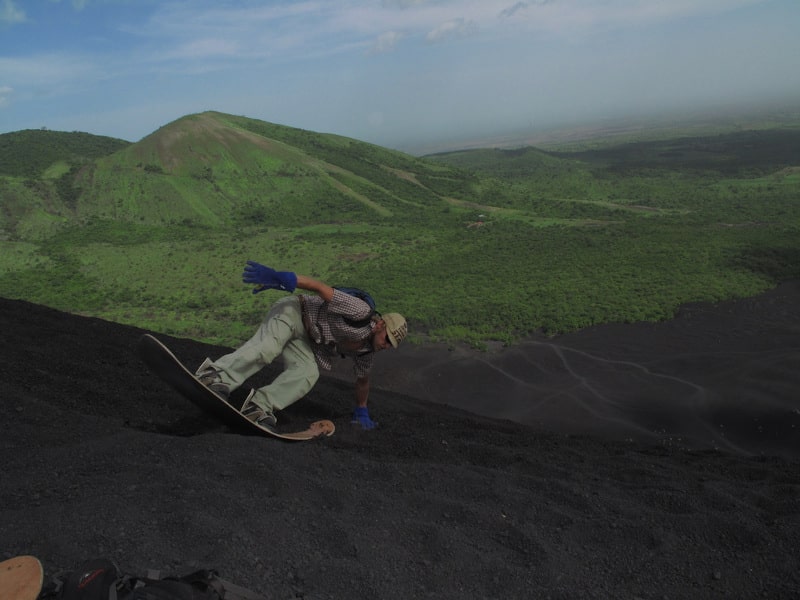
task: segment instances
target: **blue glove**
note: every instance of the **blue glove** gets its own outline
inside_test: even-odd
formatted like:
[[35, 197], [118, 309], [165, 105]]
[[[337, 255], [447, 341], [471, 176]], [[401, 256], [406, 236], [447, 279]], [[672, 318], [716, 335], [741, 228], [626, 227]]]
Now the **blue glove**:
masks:
[[293, 272], [278, 272], [271, 268], [265, 266], [253, 261], [248, 260], [242, 275], [243, 282], [249, 284], [255, 284], [257, 287], [252, 290], [254, 294], [267, 289], [278, 289], [292, 293], [296, 289], [297, 281], [297, 275]]
[[369, 415], [367, 407], [358, 407], [354, 410], [352, 422], [354, 424], [360, 424], [363, 429], [368, 430], [375, 429], [378, 425], [378, 423], [372, 420]]

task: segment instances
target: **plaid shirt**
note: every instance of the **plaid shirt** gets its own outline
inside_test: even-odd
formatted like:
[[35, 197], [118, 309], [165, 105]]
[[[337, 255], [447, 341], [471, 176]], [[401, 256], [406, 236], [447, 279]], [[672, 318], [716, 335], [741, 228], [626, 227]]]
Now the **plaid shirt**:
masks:
[[362, 300], [334, 288], [334, 294], [331, 302], [326, 302], [318, 295], [303, 295], [302, 302], [308, 335], [311, 340], [313, 353], [320, 368], [331, 371], [333, 358], [339, 355], [353, 357], [354, 373], [357, 378], [366, 377], [372, 368], [374, 357], [371, 341], [372, 327], [371, 323], [361, 327], [355, 327], [345, 322], [344, 317], [357, 321], [366, 319], [372, 312], [369, 306]]

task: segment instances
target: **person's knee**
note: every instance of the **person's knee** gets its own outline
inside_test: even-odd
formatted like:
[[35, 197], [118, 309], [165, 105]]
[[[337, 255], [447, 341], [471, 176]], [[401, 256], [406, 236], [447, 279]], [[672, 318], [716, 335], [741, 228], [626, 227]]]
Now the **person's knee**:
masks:
[[309, 389], [314, 387], [318, 380], [320, 375], [318, 367], [309, 372], [308, 375]]
[[316, 384], [319, 378], [319, 369], [309, 369], [305, 371], [302, 386], [302, 395], [304, 396], [312, 390]]

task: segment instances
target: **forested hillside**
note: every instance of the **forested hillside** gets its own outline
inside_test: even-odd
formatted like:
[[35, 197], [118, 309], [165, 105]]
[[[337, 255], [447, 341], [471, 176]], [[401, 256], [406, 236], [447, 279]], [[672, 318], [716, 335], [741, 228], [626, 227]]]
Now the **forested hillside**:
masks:
[[45, 130], [24, 130], [0, 135], [0, 175], [33, 178], [45, 177], [47, 169], [59, 164], [70, 166], [90, 161], [113, 153], [131, 144], [123, 140], [80, 132], [64, 132]]
[[[800, 129], [785, 128], [547, 152], [533, 148], [464, 151], [419, 158], [351, 139], [213, 112], [182, 117], [134, 144], [76, 133], [22, 132], [0, 136], [5, 154], [28, 158], [1, 174], [0, 294], [168, 332], [232, 344], [248, 333], [274, 295], [251, 296], [240, 280], [241, 267], [249, 259], [372, 291], [383, 309], [407, 313], [416, 339], [443, 339], [480, 345], [491, 339], [511, 342], [534, 332], [566, 332], [599, 323], [668, 319], [683, 302], [750, 296], [800, 274]], [[54, 140], [51, 154], [36, 151], [45, 137]]]

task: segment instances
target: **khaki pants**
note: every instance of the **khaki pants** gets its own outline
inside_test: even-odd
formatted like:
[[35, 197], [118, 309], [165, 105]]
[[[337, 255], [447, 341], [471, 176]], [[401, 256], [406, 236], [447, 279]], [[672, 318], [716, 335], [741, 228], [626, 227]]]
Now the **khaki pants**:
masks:
[[245, 381], [279, 356], [283, 358], [284, 370], [272, 383], [257, 390], [252, 400], [262, 408], [270, 412], [284, 409], [304, 396], [312, 389], [319, 377], [319, 370], [303, 322], [299, 299], [295, 296], [288, 296], [275, 303], [252, 338], [235, 351], [214, 361], [211, 365], [219, 371], [222, 381], [231, 387], [231, 391], [241, 386]]

